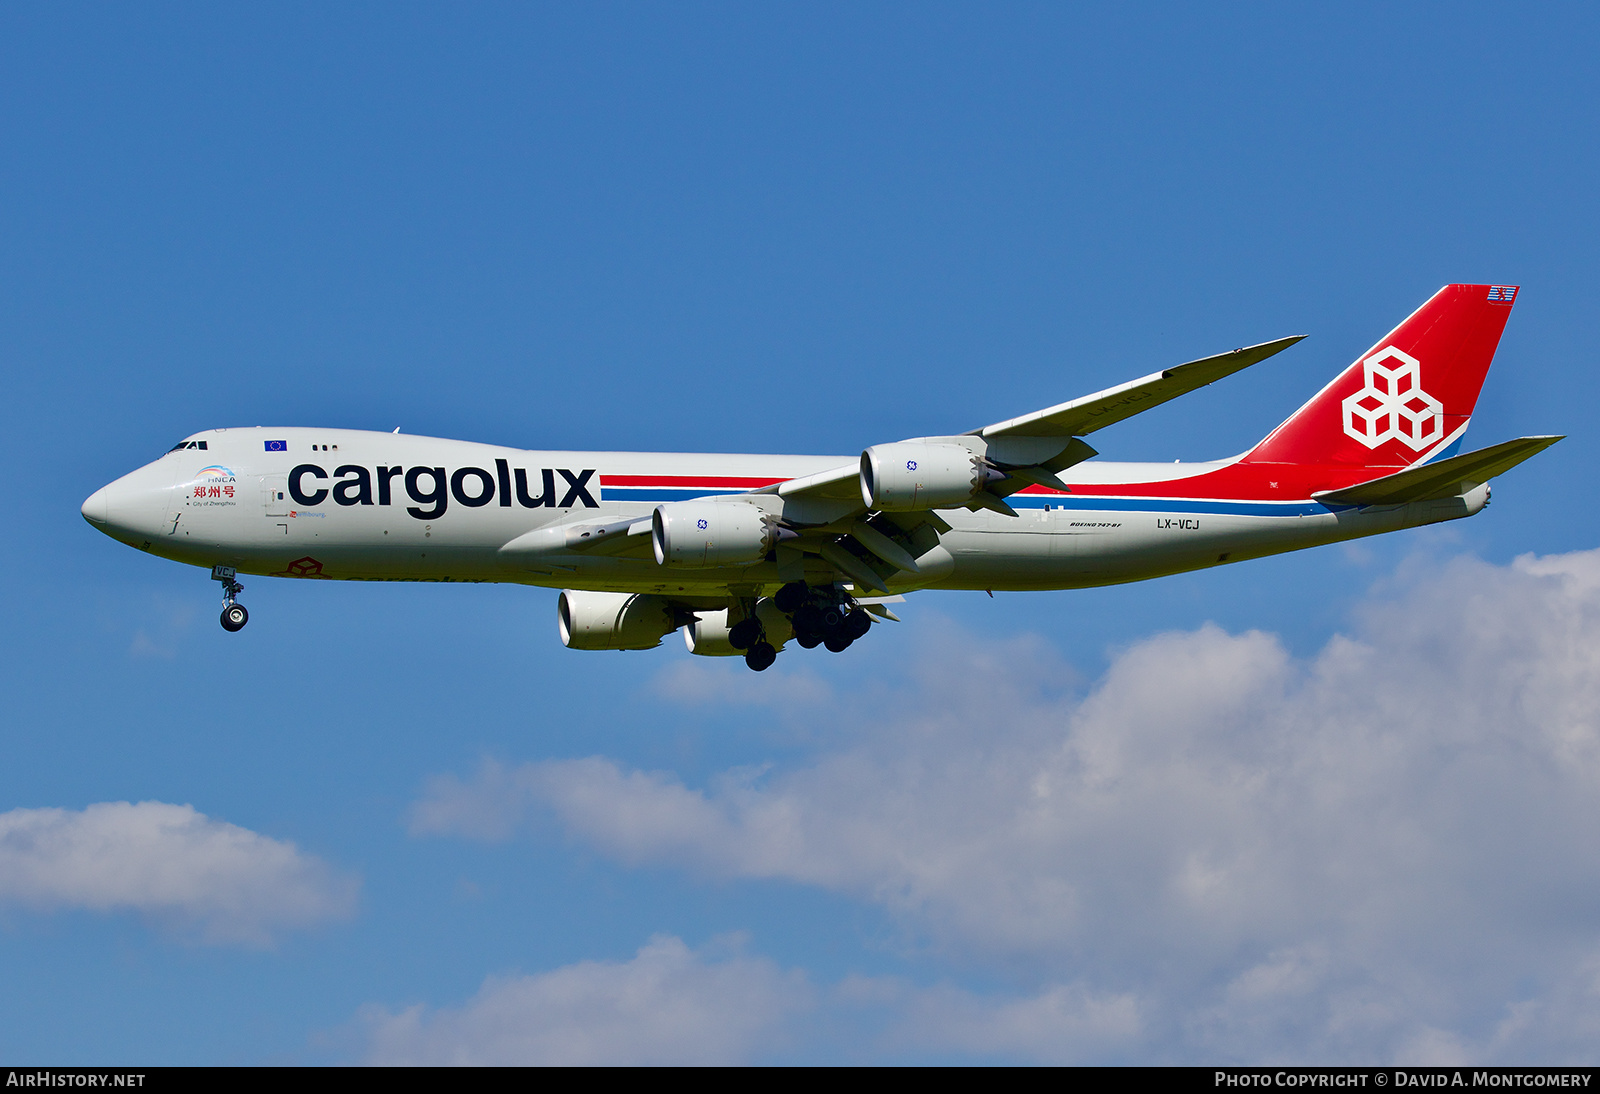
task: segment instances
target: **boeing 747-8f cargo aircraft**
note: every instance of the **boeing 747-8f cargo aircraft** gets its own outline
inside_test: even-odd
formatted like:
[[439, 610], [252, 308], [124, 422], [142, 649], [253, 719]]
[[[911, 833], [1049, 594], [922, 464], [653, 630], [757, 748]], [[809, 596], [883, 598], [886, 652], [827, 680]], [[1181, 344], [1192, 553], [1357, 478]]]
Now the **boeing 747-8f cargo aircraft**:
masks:
[[1516, 286], [1447, 285], [1246, 454], [1206, 463], [1140, 464], [1098, 462], [1084, 436], [1271, 357], [1300, 339], [1289, 337], [1183, 364], [1076, 400], [963, 433], [876, 444], [857, 457], [533, 451], [398, 434], [296, 427], [216, 429], [186, 438], [157, 460], [96, 491], [81, 507], [85, 518], [104, 533], [138, 549], [209, 569], [224, 588], [223, 627], [234, 632], [246, 624], [238, 573], [317, 579], [510, 582], [561, 588], [557, 621], [562, 643], [573, 649], [647, 649], [680, 627], [696, 655], [743, 655], [752, 669], [765, 670], [788, 642], [840, 651], [864, 635], [903, 593], [924, 589], [1050, 590], [1129, 582], [1476, 514], [1489, 501], [1488, 481], [1562, 438], [1529, 437], [1457, 454], [1516, 294]]

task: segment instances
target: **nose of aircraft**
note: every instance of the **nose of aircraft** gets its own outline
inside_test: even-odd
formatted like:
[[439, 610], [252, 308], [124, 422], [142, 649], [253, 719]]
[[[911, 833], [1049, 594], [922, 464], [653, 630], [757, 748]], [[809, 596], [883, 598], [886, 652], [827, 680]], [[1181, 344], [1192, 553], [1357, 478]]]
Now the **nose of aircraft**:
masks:
[[89, 496], [83, 503], [81, 507], [81, 512], [84, 518], [93, 525], [103, 529], [108, 522], [109, 503], [108, 498], [108, 488], [102, 487]]
[[169, 504], [169, 495], [174, 474], [173, 468], [158, 461], [124, 476], [94, 492], [82, 503], [81, 514], [94, 528], [113, 538], [136, 546], [145, 545], [160, 535]]

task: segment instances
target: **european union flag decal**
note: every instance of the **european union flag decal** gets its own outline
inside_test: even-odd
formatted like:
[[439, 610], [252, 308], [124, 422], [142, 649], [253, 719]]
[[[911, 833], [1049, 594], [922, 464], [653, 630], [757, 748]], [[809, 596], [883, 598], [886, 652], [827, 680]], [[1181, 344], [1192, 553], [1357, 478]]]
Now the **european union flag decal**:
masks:
[[265, 451], [272, 452], [283, 452], [287, 450], [286, 440], [266, 440], [264, 444]]

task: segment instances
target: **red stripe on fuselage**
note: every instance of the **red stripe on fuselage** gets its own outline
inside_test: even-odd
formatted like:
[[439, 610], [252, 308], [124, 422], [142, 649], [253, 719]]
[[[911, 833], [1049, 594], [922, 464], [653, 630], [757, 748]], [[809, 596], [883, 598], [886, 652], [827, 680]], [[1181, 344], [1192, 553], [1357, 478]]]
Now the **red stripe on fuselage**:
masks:
[[[1392, 473], [1392, 469], [1353, 467], [1349, 465], [1241, 464], [1236, 463], [1190, 477], [1149, 482], [1072, 484], [1070, 494], [1077, 497], [1164, 497], [1203, 500], [1277, 501], [1308, 499], [1315, 492], [1352, 486]], [[1031, 485], [1018, 493], [1029, 496], [1062, 496], [1062, 492], [1048, 487]]]
[[[1315, 492], [1348, 487], [1379, 477], [1393, 469], [1353, 467], [1345, 464], [1233, 464], [1192, 476], [1146, 482], [1070, 484], [1072, 497], [1165, 497], [1201, 500], [1282, 501], [1307, 499]], [[782, 478], [731, 476], [602, 475], [604, 487], [654, 487], [658, 488], [755, 490], [788, 480]], [[1032, 484], [1017, 493], [1031, 497], [1063, 496], [1061, 491]]]
[[719, 476], [629, 475], [613, 475], [608, 474], [600, 476], [604, 486], [718, 489], [758, 489], [789, 480], [782, 478]]

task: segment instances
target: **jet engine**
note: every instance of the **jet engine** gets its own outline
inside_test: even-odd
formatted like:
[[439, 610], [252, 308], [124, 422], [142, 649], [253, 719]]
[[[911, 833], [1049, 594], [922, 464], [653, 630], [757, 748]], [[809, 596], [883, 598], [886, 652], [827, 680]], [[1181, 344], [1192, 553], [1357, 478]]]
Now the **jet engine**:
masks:
[[745, 651], [734, 647], [729, 640], [728, 612], [724, 610], [696, 613], [698, 618], [684, 627], [686, 646], [691, 653], [703, 656], [742, 656]]
[[[729, 612], [725, 609], [714, 611], [697, 611], [697, 619], [684, 627], [686, 646], [691, 653], [703, 656], [743, 656], [747, 649], [733, 646], [730, 636]], [[789, 617], [779, 610], [771, 598], [764, 598], [757, 604], [756, 617], [761, 625], [760, 638], [774, 648], [780, 650], [795, 636]]]
[[572, 590], [563, 590], [558, 601], [558, 625], [561, 640], [567, 648], [585, 650], [630, 650], [649, 649], [660, 645], [662, 638], [676, 628], [673, 611], [665, 599], [651, 595]]
[[1006, 478], [1004, 473], [993, 469], [966, 447], [953, 444], [917, 442], [901, 442], [874, 446], [865, 450], [861, 456], [860, 484], [863, 498], [868, 508], [890, 512], [962, 507], [990, 484]]
[[797, 533], [784, 527], [758, 507], [744, 502], [720, 502], [697, 500], [658, 505], [652, 516], [652, 545], [659, 564], [699, 568], [753, 563], [761, 560], [782, 540], [797, 538]]

